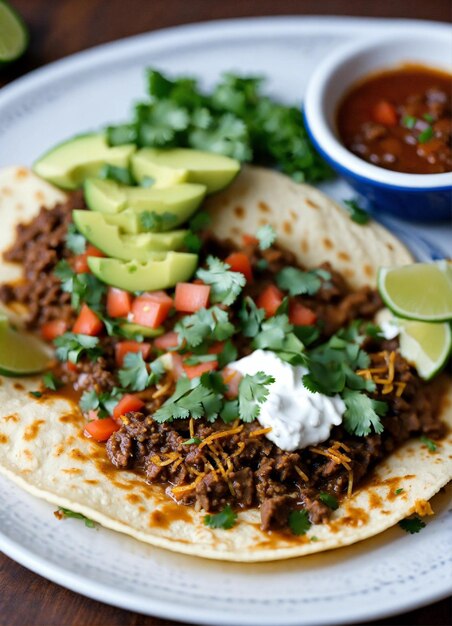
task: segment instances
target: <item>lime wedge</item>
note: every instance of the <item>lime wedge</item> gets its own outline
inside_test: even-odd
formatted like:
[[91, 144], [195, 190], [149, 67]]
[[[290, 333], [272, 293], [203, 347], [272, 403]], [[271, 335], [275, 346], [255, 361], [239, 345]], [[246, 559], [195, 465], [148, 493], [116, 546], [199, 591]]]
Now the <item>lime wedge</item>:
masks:
[[427, 381], [435, 376], [445, 365], [451, 353], [452, 341], [452, 334], [450, 325], [447, 323], [438, 323], [434, 324], [425, 322], [402, 320], [398, 320], [398, 324], [400, 328], [399, 342], [401, 355], [410, 363], [415, 367], [420, 377]]
[[51, 355], [48, 348], [40, 341], [36, 338], [27, 334], [18, 332], [12, 328], [4, 317], [0, 317], [0, 374], [7, 376], [16, 376], [39, 373], [48, 367], [51, 359]]
[[22, 19], [14, 9], [4, 0], [0, 0], [0, 64], [10, 62], [16, 59], [22, 55], [26, 48], [28, 43], [28, 31]]
[[433, 263], [417, 263], [410, 265], [398, 267], [380, 268], [378, 275], [378, 288], [381, 296], [388, 308], [399, 317], [427, 322], [444, 322], [452, 319], [452, 263], [443, 260]]

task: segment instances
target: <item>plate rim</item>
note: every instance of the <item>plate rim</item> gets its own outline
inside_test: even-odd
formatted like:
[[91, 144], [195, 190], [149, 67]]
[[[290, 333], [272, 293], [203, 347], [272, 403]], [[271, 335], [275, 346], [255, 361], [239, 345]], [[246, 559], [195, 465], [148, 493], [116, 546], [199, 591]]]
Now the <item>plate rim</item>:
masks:
[[[275, 30], [299, 32], [307, 29], [313, 23], [321, 23], [322, 33], [335, 33], [342, 30], [351, 36], [360, 34], [360, 28], [374, 26], [378, 27], [391, 25], [393, 31], [406, 27], [424, 30], [452, 30], [446, 23], [422, 20], [339, 16], [317, 16], [283, 15], [225, 19], [174, 26], [140, 34], [95, 46], [73, 54], [31, 71], [0, 90], [0, 109], [34, 89], [43, 89], [46, 85], [83, 69], [98, 67], [118, 57], [132, 58], [146, 47], [171, 46], [173, 41], [180, 44], [181, 34], [186, 41], [202, 38], [203, 42], [223, 36], [240, 38], [246, 30], [256, 28], [261, 33], [271, 29], [273, 35]], [[175, 605], [155, 598], [151, 599], [152, 607], [145, 606], [145, 599], [92, 580], [85, 581], [81, 576], [45, 559], [11, 539], [0, 530], [0, 548], [6, 555], [32, 571], [55, 583], [95, 600], [125, 609], [167, 618], [205, 624], [233, 624], [260, 625], [273, 623], [260, 614], [256, 617], [234, 613], [232, 620], [223, 615], [219, 615], [216, 608], [197, 607], [196, 611], [182, 605]], [[445, 584], [443, 588], [408, 598], [403, 602], [387, 597], [385, 609], [363, 607], [361, 611], [332, 620], [324, 617], [310, 618], [309, 624], [320, 626], [326, 624], [344, 624], [358, 621], [378, 619], [412, 610], [447, 597], [451, 593], [450, 585]], [[304, 623], [299, 616], [286, 615], [283, 622], [289, 626]]]

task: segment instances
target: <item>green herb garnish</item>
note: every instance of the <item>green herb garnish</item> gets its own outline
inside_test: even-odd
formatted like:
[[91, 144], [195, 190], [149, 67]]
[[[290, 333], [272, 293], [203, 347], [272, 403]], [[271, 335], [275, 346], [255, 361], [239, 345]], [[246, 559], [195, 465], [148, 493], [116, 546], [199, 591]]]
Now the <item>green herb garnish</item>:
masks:
[[78, 310], [84, 301], [89, 307], [94, 309], [98, 308], [107, 289], [106, 285], [100, 281], [93, 275], [89, 273], [84, 273], [78, 274], [74, 272], [66, 260], [61, 260], [56, 266], [54, 273], [60, 279], [62, 283], [61, 287], [63, 291], [71, 294], [71, 305], [74, 309]]
[[399, 495], [404, 492], [404, 488], [399, 488], [395, 490], [395, 494], [398, 495]]
[[361, 225], [364, 225], [368, 223], [370, 219], [369, 213], [362, 208], [358, 203], [357, 199], [349, 199], [347, 200], [343, 200], [343, 204], [345, 205], [345, 208], [348, 212], [351, 220]]
[[219, 528], [227, 530], [232, 528], [236, 524], [237, 518], [237, 514], [231, 509], [230, 505], [226, 505], [222, 511], [216, 514], [205, 515], [204, 520], [204, 524], [209, 527], [215, 529]]
[[428, 450], [431, 452], [435, 452], [437, 449], [437, 445], [434, 441], [430, 439], [425, 436], [420, 436], [420, 440], [423, 444], [427, 446]]
[[59, 360], [64, 362], [69, 361], [75, 364], [77, 363], [81, 356], [85, 356], [92, 360], [96, 360], [102, 353], [102, 349], [98, 346], [99, 342], [99, 338], [86, 335], [67, 332], [53, 340], [56, 347], [56, 355]]
[[245, 422], [251, 422], [259, 416], [260, 412], [260, 405], [265, 402], [269, 393], [268, 386], [275, 382], [274, 378], [261, 371], [253, 375], [246, 374], [240, 381], [239, 388], [238, 405], [240, 418]]
[[48, 372], [43, 375], [43, 383], [45, 388], [48, 389], [55, 391], [62, 387], [63, 385], [62, 381], [57, 378], [52, 372]]
[[87, 413], [91, 410], [97, 411], [97, 415], [100, 419], [105, 418], [113, 414], [113, 410], [121, 398], [123, 394], [121, 389], [115, 387], [109, 392], [105, 392], [97, 394], [95, 390], [85, 390], [82, 395], [79, 404], [81, 411]]
[[177, 221], [177, 216], [171, 212], [158, 213], [154, 211], [150, 211], [146, 210], [139, 213], [139, 219], [143, 230], [153, 232], [159, 232], [166, 231], [172, 228]]
[[429, 126], [418, 135], [418, 143], [423, 144], [427, 142], [431, 139], [432, 139], [434, 135], [434, 131], [432, 127], [430, 126]]
[[304, 535], [311, 528], [311, 524], [307, 510], [303, 509], [301, 510], [294, 510], [290, 512], [289, 519], [289, 526], [293, 534], [299, 536]]
[[408, 533], [413, 534], [420, 532], [426, 525], [416, 514], [415, 516], [401, 520], [398, 524], [400, 527]]
[[203, 440], [197, 437], [193, 437], [189, 439], [183, 442], [182, 441], [182, 445], [190, 445], [195, 444], [197, 445], [201, 443], [202, 441]]
[[409, 115], [407, 115], [402, 118], [402, 125], [408, 129], [410, 129], [410, 130], [414, 128], [417, 122], [417, 118], [413, 116]]
[[218, 303], [222, 303], [229, 306], [234, 302], [240, 293], [246, 282], [244, 275], [239, 272], [231, 271], [230, 266], [219, 259], [210, 255], [207, 259], [207, 269], [203, 268], [199, 268], [196, 274], [197, 278], [201, 279], [205, 284], [211, 286], [210, 298], [212, 302]]
[[366, 436], [370, 434], [373, 429], [376, 434], [383, 432], [384, 428], [379, 417], [386, 414], [388, 407], [387, 403], [373, 399], [359, 391], [347, 389], [343, 393], [343, 398], [347, 408], [344, 414], [344, 425], [347, 431], [358, 436]]
[[178, 334], [180, 343], [185, 344], [189, 347], [197, 347], [206, 340], [219, 341], [223, 341], [230, 338], [234, 334], [235, 330], [234, 326], [229, 320], [227, 312], [215, 306], [208, 309], [201, 309], [194, 314], [185, 316], [176, 324], [174, 329]]
[[272, 226], [267, 224], [259, 228], [256, 233], [256, 236], [259, 242], [259, 250], [266, 250], [272, 246], [276, 239], [276, 233]]
[[[220, 375], [212, 372], [201, 375], [201, 379], [196, 379], [189, 380], [187, 377], [183, 376], [177, 381], [176, 388], [173, 394], [153, 415], [153, 419], [158, 422], [170, 422], [176, 419], [183, 419], [192, 418], [197, 419], [204, 417], [209, 421], [213, 421], [218, 417], [222, 404], [222, 399], [221, 395], [225, 388], [221, 381], [215, 377]], [[221, 386], [221, 393], [218, 387]]]
[[39, 391], [30, 391], [29, 394], [36, 398], [41, 398], [43, 395], [43, 393]]
[[123, 366], [118, 372], [118, 377], [123, 387], [135, 391], [141, 391], [158, 382], [165, 372], [164, 366], [160, 359], [156, 359], [151, 363], [146, 363], [141, 352], [136, 353], [130, 352], [124, 356]]
[[68, 227], [66, 236], [65, 240], [67, 248], [76, 255], [83, 254], [86, 249], [86, 240], [84, 236], [78, 232], [75, 224], [71, 223]]
[[289, 292], [292, 296], [308, 294], [306, 295], [312, 295], [316, 294], [322, 285], [322, 281], [329, 281], [331, 278], [331, 274], [325, 270], [321, 269], [317, 269], [308, 271], [303, 271], [294, 267], [286, 267], [277, 274], [276, 278], [278, 286], [282, 289]]
[[99, 173], [100, 178], [114, 181], [123, 185], [131, 186], [135, 184], [135, 181], [131, 173], [128, 168], [116, 166], [109, 164], [105, 164], [101, 169]]
[[70, 518], [79, 519], [84, 521], [86, 527], [91, 528], [95, 528], [95, 522], [82, 514], [73, 511], [59, 506], [57, 513], [58, 514], [66, 518]]
[[339, 506], [338, 500], [336, 496], [333, 495], [326, 492], [320, 492], [318, 499], [331, 509], [333, 510], [337, 510]]

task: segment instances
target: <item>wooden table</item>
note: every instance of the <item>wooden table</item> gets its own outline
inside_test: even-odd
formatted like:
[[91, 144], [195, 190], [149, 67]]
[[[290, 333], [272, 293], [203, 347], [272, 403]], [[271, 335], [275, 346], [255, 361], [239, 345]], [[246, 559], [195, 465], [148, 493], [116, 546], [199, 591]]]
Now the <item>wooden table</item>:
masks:
[[[277, 14], [357, 15], [379, 17], [398, 17], [452, 21], [452, 6], [448, 0], [231, 0], [227, 2], [211, 0], [10, 0], [22, 14], [30, 28], [31, 38], [29, 50], [24, 58], [0, 74], [0, 87], [27, 72], [51, 61], [99, 44], [139, 33], [175, 25], [214, 19]], [[28, 571], [0, 554], [0, 626], [157, 626], [169, 626], [176, 623], [152, 617], [147, 617], [111, 607], [85, 598], [47, 581]], [[446, 600], [425, 608], [378, 622], [379, 624], [433, 626], [446, 625], [452, 622], [450, 602]]]

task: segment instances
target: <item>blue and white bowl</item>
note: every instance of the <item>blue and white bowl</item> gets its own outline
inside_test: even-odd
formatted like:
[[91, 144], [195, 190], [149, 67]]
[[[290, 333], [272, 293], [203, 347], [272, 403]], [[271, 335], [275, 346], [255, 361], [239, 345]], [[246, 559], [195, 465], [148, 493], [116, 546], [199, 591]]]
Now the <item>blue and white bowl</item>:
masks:
[[437, 33], [435, 38], [418, 34], [362, 41], [346, 46], [328, 56], [316, 69], [307, 87], [304, 104], [304, 117], [307, 130], [316, 148], [333, 169], [347, 181], [363, 199], [367, 208], [376, 212], [387, 212], [406, 219], [430, 221], [452, 218], [452, 173], [430, 174], [423, 175], [394, 172], [366, 162], [348, 150], [340, 141], [336, 126], [337, 107], [345, 93], [354, 83], [372, 72], [397, 67], [404, 63], [417, 63], [448, 71], [452, 70], [452, 29], [450, 33]]

